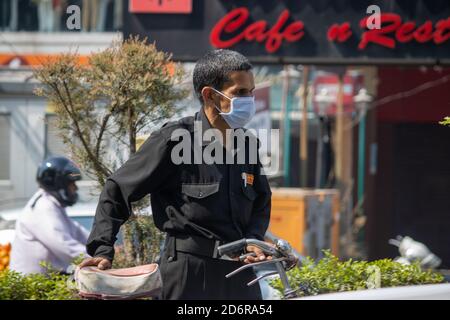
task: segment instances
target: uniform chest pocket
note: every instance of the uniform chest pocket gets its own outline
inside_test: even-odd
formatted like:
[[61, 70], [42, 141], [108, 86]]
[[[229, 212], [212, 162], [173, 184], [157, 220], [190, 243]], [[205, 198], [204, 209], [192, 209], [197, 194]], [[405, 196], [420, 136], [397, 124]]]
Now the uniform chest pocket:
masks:
[[251, 185], [244, 186], [243, 184], [242, 189], [244, 194], [250, 201], [254, 201], [256, 198], [257, 197], [257, 193]]
[[198, 199], [202, 199], [207, 197], [219, 191], [219, 181], [214, 183], [193, 184], [187, 183], [183, 183], [182, 186], [182, 193], [190, 197]]

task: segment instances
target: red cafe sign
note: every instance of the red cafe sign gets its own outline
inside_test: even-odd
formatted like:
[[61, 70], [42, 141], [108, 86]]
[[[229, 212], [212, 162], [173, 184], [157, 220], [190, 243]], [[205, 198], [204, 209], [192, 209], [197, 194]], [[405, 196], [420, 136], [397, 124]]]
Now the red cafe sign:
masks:
[[[210, 36], [210, 43], [217, 48], [230, 48], [241, 42], [254, 42], [263, 43], [267, 52], [272, 53], [276, 52], [284, 42], [292, 43], [301, 41], [305, 34], [304, 23], [299, 20], [288, 23], [291, 14], [288, 9], [283, 11], [274, 25], [270, 27], [267, 21], [261, 20], [248, 24], [250, 14], [248, 8], [240, 7], [231, 11], [218, 21], [211, 31]], [[381, 28], [372, 30], [366, 29], [368, 17], [361, 19], [359, 26], [363, 31], [358, 47], [359, 50], [364, 50], [370, 44], [376, 45], [391, 49], [396, 48], [397, 43], [404, 43], [415, 42], [421, 44], [431, 42], [440, 46], [450, 40], [450, 18], [440, 20], [435, 23], [429, 20], [419, 24], [413, 21], [403, 21], [400, 15], [393, 13], [381, 13]], [[327, 37], [329, 41], [343, 43], [349, 40], [354, 34], [350, 22], [345, 22], [340, 24], [333, 24], [328, 28]]]
[[[217, 48], [228, 48], [233, 46], [242, 41], [253, 42], [251, 41], [264, 42], [267, 52], [272, 53], [278, 50], [283, 41], [292, 42], [299, 41], [304, 35], [304, 25], [302, 21], [295, 21], [286, 26], [286, 23], [289, 18], [290, 14], [289, 10], [284, 10], [273, 27], [269, 27], [267, 21], [261, 20], [255, 22], [245, 27], [244, 27], [249, 17], [249, 9], [242, 7], [233, 10], [221, 19], [214, 27], [211, 32], [210, 37], [211, 44]], [[224, 40], [224, 35], [233, 33], [238, 31], [238, 34], [228, 40]], [[281, 31], [282, 27], [285, 30]]]
[[[359, 45], [359, 49], [365, 49], [369, 43], [374, 43], [391, 49], [395, 48], [397, 42], [402, 43], [406, 43], [414, 41], [418, 43], [424, 43], [432, 41], [437, 45], [441, 45], [442, 44], [450, 39], [450, 17], [445, 20], [439, 20], [434, 26], [431, 20], [429, 20], [418, 26], [414, 21], [409, 21], [403, 22], [399, 15], [391, 13], [385, 13], [381, 15], [382, 28], [378, 30], [368, 30], [364, 32], [361, 41]], [[365, 28], [368, 18], [363, 18], [360, 23], [360, 28]]]

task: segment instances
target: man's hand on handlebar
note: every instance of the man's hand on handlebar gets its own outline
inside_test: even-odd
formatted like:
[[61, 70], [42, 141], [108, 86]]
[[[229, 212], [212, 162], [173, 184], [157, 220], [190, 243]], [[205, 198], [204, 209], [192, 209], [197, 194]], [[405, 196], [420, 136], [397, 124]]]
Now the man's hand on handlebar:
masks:
[[82, 261], [79, 266], [81, 268], [88, 266], [96, 266], [101, 270], [111, 269], [112, 265], [111, 261], [105, 258], [101, 257], [95, 257], [93, 258], [88, 258]]
[[250, 245], [246, 247], [246, 251], [249, 253], [253, 253], [257, 256], [247, 256], [243, 262], [246, 264], [254, 263], [259, 262], [266, 260], [271, 260], [272, 258], [272, 256], [265, 255], [262, 250], [259, 247]]

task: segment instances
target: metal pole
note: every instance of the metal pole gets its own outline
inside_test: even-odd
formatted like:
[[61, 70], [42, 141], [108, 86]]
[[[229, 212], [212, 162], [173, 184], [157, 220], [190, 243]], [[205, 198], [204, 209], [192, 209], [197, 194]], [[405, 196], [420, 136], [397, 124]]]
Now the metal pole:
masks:
[[324, 124], [323, 116], [319, 116], [318, 129], [318, 134], [316, 160], [316, 167], [315, 188], [321, 188], [322, 181], [323, 161], [323, 122]]
[[365, 138], [366, 130], [366, 110], [361, 110], [361, 116], [359, 124], [358, 133], [358, 203], [362, 203], [364, 195], [364, 190], [365, 168], [365, 144], [366, 136]]
[[358, 180], [357, 191], [358, 203], [362, 204], [364, 200], [365, 168], [366, 134], [366, 123], [368, 104], [372, 101], [372, 97], [368, 94], [366, 89], [362, 88], [359, 92], [358, 95], [354, 97], [354, 100], [357, 105], [359, 112], [360, 120], [359, 118], [358, 135]]
[[302, 117], [301, 121], [300, 144], [300, 162], [301, 166], [300, 177], [300, 186], [304, 188], [307, 187], [308, 175], [308, 162], [307, 164], [308, 156], [308, 112], [307, 108], [309, 71], [309, 67], [304, 65], [303, 70], [302, 93]]
[[344, 76], [339, 74], [338, 90], [337, 103], [336, 126], [336, 145], [335, 149], [336, 159], [335, 172], [336, 180], [338, 187], [342, 186], [343, 172], [343, 159], [344, 129], [344, 103], [343, 82]]
[[283, 144], [282, 152], [283, 156], [283, 162], [284, 184], [288, 188], [290, 184], [290, 121], [289, 100], [288, 102], [289, 94], [289, 66], [285, 64], [283, 75], [282, 101], [281, 107], [282, 109], [281, 115], [280, 124], [282, 124]]
[[328, 91], [326, 89], [322, 89], [319, 93], [316, 94], [314, 98], [319, 107], [318, 114], [318, 119], [317, 134], [318, 136], [317, 143], [316, 160], [315, 187], [320, 189], [323, 185], [324, 157], [324, 150], [325, 136], [328, 136], [327, 129], [326, 130], [327, 117], [326, 113], [328, 108], [332, 102], [336, 102], [333, 98], [328, 95]]

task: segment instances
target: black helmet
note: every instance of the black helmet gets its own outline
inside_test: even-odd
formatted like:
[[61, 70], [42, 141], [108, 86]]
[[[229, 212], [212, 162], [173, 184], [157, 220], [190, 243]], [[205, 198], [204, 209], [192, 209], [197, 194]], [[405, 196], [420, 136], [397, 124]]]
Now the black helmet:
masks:
[[73, 205], [78, 199], [78, 193], [68, 193], [68, 185], [72, 182], [77, 181], [81, 179], [81, 173], [77, 166], [70, 160], [61, 156], [52, 156], [43, 161], [38, 167], [37, 176], [37, 182], [42, 188], [57, 198], [63, 206]]

